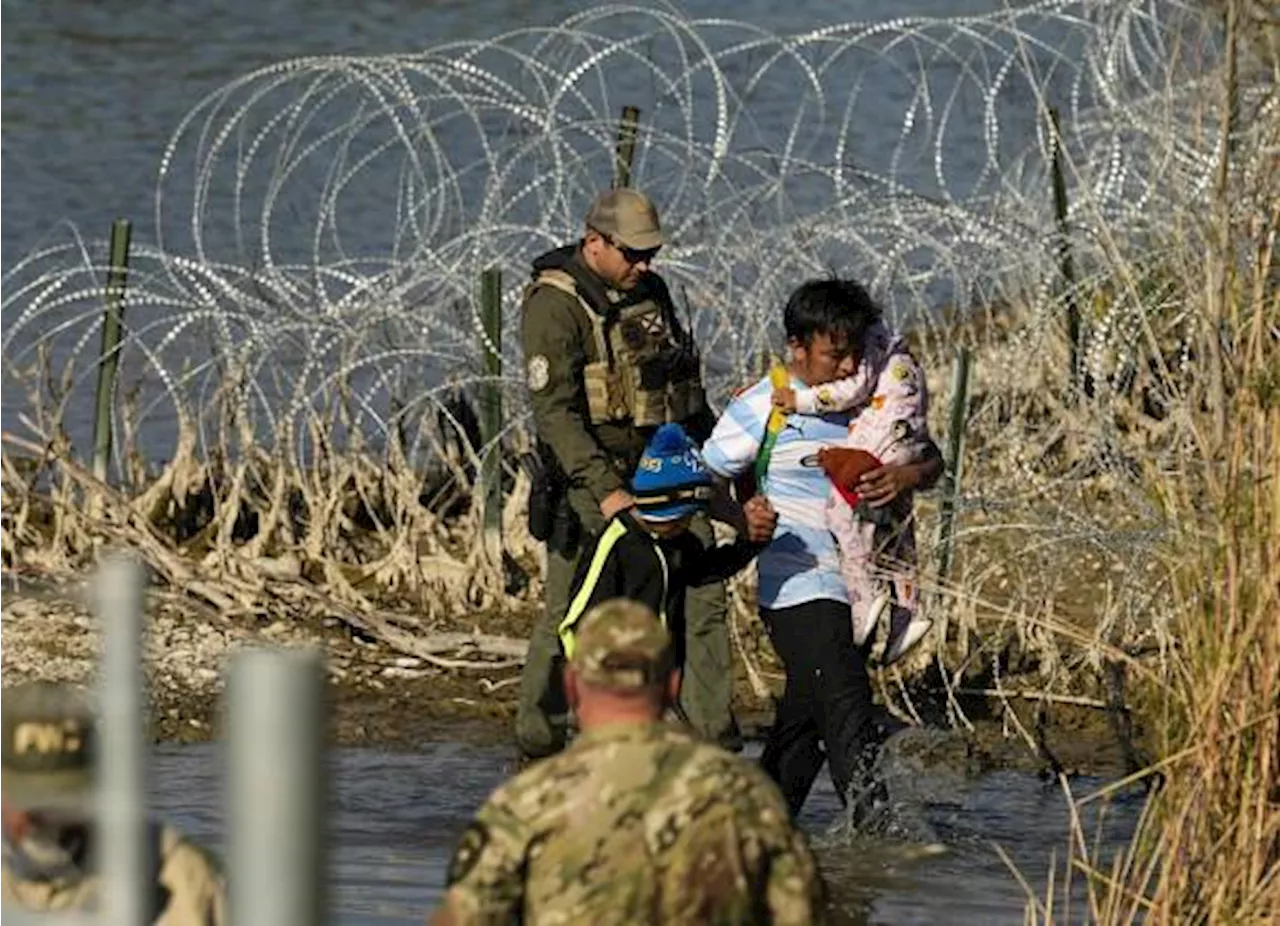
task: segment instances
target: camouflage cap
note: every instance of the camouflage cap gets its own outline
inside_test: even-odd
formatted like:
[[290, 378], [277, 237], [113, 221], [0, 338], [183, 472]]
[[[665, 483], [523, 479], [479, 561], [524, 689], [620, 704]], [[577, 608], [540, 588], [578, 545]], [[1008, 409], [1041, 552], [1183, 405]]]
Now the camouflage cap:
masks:
[[93, 715], [87, 700], [71, 685], [37, 680], [4, 690], [0, 700], [3, 739], [0, 743], [0, 783], [5, 804], [20, 808], [59, 808], [84, 806], [92, 797], [96, 749], [96, 733]]
[[664, 243], [656, 208], [650, 199], [641, 192], [628, 188], [620, 188], [607, 191], [598, 195], [592, 204], [586, 218], [587, 226], [613, 239], [616, 244], [637, 250], [646, 251], [658, 248]]
[[641, 603], [625, 599], [613, 599], [594, 606], [583, 618], [575, 634], [576, 642], [570, 662], [580, 678], [589, 684], [615, 690], [635, 690], [662, 683], [675, 664], [671, 638], [666, 628], [650, 608]]

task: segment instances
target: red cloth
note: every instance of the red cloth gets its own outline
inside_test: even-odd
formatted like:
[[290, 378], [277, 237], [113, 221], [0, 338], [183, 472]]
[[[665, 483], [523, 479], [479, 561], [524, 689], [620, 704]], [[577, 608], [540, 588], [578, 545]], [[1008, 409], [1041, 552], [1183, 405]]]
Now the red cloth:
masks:
[[857, 483], [863, 475], [883, 465], [877, 457], [862, 449], [844, 448], [822, 448], [818, 454], [818, 462], [843, 498], [854, 508], [860, 503], [860, 496], [856, 489]]

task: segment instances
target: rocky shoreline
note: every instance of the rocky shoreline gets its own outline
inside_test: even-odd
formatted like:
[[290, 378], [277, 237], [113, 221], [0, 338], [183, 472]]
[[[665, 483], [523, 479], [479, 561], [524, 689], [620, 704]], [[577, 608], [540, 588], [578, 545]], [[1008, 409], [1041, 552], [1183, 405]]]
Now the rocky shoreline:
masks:
[[[231, 618], [171, 591], [152, 589], [147, 594], [146, 657], [152, 736], [156, 741], [197, 742], [219, 736], [225, 670], [235, 651], [252, 646], [319, 646], [325, 653], [329, 676], [334, 739], [340, 745], [375, 744], [393, 748], [410, 748], [423, 740], [460, 737], [498, 741], [505, 737], [514, 708], [516, 670], [509, 667], [494, 670], [441, 668], [399, 653], [354, 631], [334, 617], [311, 621]], [[57, 581], [5, 575], [0, 655], [5, 686], [35, 677], [90, 685], [101, 640], [88, 607], [88, 582], [82, 579]]]

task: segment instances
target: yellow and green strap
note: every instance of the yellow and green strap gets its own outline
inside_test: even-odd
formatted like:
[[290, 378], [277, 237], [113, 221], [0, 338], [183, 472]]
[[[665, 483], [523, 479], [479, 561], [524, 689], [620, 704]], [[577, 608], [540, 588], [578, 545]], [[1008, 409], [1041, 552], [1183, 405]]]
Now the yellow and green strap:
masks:
[[[773, 450], [779, 434], [786, 426], [787, 415], [779, 409], [771, 407], [762, 441], [754, 465], [754, 474], [757, 491], [763, 495], [766, 490], [767, 473]], [[786, 367], [779, 361], [775, 359], [769, 374], [771, 386], [775, 389], [790, 387], [790, 375]]]

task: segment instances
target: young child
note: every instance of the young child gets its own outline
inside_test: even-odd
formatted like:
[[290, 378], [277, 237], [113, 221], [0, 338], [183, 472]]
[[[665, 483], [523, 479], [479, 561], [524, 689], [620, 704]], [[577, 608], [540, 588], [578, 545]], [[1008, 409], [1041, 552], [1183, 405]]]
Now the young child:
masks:
[[707, 546], [687, 529], [695, 513], [709, 508], [714, 483], [684, 429], [678, 424], [665, 424], [655, 432], [639, 462], [631, 487], [636, 507], [616, 514], [584, 551], [570, 589], [569, 605], [558, 629], [566, 658], [573, 656], [575, 626], [594, 605], [616, 597], [640, 601], [653, 609], [670, 631], [675, 642], [677, 665], [684, 666], [685, 596], [688, 588], [729, 578], [748, 564], [771, 538], [777, 515], [764, 497], [753, 498], [735, 513], [739, 536], [733, 544]]
[[817, 460], [833, 483], [827, 506], [828, 523], [840, 547], [842, 571], [849, 589], [855, 643], [864, 644], [884, 615], [889, 615], [889, 630], [881, 663], [887, 667], [900, 659], [927, 633], [932, 621], [919, 615], [919, 595], [911, 494], [901, 496], [888, 506], [875, 509], [859, 497], [857, 487], [862, 475], [881, 466], [921, 462], [931, 445], [927, 427], [927, 392], [923, 373], [909, 353], [904, 339], [892, 334], [882, 322], [876, 320], [864, 337], [857, 369], [851, 377], [808, 389], [775, 388], [774, 405], [788, 412], [813, 415], [862, 408], [850, 424], [846, 446], [821, 450]]

